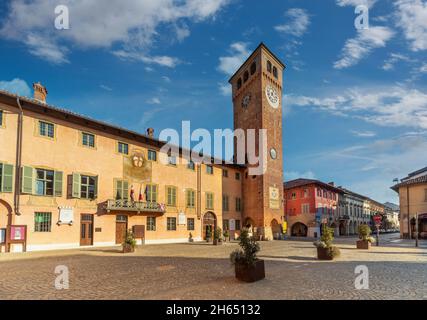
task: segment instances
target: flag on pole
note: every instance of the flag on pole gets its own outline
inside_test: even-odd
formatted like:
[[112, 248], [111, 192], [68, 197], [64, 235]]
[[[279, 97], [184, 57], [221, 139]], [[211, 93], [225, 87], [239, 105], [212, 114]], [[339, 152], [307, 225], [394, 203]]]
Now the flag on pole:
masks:
[[141, 203], [143, 201], [142, 188], [142, 183], [140, 186], [139, 198], [138, 198]]
[[133, 185], [131, 186], [130, 197], [131, 201], [134, 202], [134, 189]]

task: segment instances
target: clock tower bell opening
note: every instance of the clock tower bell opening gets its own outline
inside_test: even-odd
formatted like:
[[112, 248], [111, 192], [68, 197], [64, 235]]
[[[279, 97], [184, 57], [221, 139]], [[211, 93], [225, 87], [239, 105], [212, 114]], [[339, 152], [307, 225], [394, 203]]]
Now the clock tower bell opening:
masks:
[[[251, 221], [253, 233], [264, 240], [272, 240], [278, 232], [277, 223], [283, 221], [283, 168], [282, 135], [282, 89], [283, 73], [285, 66], [262, 42], [236, 72], [229, 81], [232, 86], [232, 94], [234, 113], [234, 130], [240, 129], [244, 131], [247, 138], [249, 129], [255, 129], [255, 154], [261, 159], [261, 152], [267, 152], [264, 156], [266, 160], [265, 169], [262, 175], [250, 175], [248, 169], [251, 165], [247, 162], [247, 154], [245, 155], [246, 163], [246, 171], [243, 177], [242, 185], [243, 203], [243, 221]], [[267, 134], [267, 147], [260, 148], [259, 135], [263, 128]], [[240, 158], [237, 154], [238, 148], [234, 147], [235, 159]], [[247, 144], [245, 150], [249, 150]], [[248, 139], [244, 140], [248, 143]]]

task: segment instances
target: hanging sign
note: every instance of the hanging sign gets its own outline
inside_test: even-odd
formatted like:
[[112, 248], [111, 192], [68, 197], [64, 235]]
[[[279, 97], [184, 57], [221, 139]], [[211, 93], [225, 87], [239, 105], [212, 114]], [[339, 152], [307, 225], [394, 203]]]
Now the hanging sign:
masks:
[[230, 231], [234, 231], [235, 229], [235, 219], [230, 219], [229, 222], [229, 229]]

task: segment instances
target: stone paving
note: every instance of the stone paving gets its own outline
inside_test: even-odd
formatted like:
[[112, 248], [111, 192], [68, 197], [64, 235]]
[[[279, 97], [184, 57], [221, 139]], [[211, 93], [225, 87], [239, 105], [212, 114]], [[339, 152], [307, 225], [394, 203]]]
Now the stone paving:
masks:
[[[207, 300], [216, 299], [413, 299], [427, 299], [427, 244], [423, 241], [420, 248], [413, 248], [413, 242], [397, 239], [396, 235], [388, 235], [380, 247], [372, 247], [370, 251], [355, 250], [355, 238], [338, 238], [335, 243], [341, 248], [341, 257], [332, 262], [315, 260], [316, 252], [310, 241], [282, 241], [262, 242], [260, 255], [266, 262], [266, 279], [252, 284], [241, 283], [234, 279], [234, 271], [228, 259], [229, 253], [238, 247], [236, 243], [228, 243], [219, 247], [204, 243], [139, 246], [134, 254], [122, 255], [117, 248], [110, 248], [0, 255], [0, 299], [199, 299]], [[370, 290], [356, 290], [354, 286], [356, 265], [366, 265], [369, 269]], [[69, 267], [70, 279], [68, 290], [55, 290], [54, 283], [56, 275], [54, 271], [59, 264]]]

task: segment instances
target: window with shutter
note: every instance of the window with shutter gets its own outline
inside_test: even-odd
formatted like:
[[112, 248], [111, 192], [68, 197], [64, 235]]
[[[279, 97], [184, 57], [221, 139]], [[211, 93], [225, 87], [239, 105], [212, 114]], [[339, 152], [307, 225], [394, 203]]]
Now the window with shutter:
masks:
[[193, 190], [187, 190], [186, 193], [186, 207], [189, 208], [194, 208], [195, 206], [195, 191]]
[[13, 165], [5, 164], [0, 164], [0, 192], [9, 193], [13, 192]]
[[147, 185], [146, 191], [146, 198], [147, 202], [157, 203], [157, 186], [155, 185]]
[[167, 205], [170, 206], [176, 206], [176, 187], [169, 186], [168, 188], [167, 186]]
[[129, 187], [128, 181], [124, 180], [117, 179], [116, 181], [115, 179], [114, 192], [114, 196], [116, 200], [128, 200], [129, 196], [129, 190], [128, 185]]

